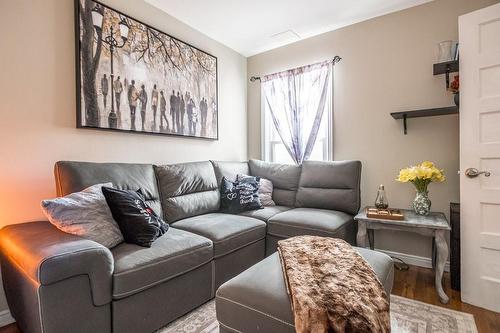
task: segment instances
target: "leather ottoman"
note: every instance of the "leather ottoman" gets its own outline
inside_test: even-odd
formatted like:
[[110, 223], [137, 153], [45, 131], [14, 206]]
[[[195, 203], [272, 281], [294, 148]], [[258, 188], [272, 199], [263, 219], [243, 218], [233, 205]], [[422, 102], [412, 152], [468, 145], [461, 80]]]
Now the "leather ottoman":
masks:
[[[242, 332], [246, 333], [257, 332], [261, 333], [266, 332], [272, 333], [295, 332], [293, 315], [283, 276], [282, 269], [278, 253], [274, 253], [237, 276], [223, 284], [216, 292], [216, 311], [221, 333], [232, 332]], [[393, 284], [393, 262], [390, 257], [382, 253], [362, 248], [355, 248], [372, 267], [389, 295]]]

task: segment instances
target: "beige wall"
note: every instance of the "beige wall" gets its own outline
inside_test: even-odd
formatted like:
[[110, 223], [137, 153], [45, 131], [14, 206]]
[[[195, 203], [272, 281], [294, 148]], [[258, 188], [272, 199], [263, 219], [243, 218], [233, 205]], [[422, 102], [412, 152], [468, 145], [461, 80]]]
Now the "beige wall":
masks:
[[[173, 35], [218, 57], [219, 105], [219, 141], [110, 132], [84, 129], [76, 129], [73, 1], [69, 0], [0, 1], [0, 69], [0, 227], [7, 224], [42, 219], [43, 215], [39, 207], [40, 199], [54, 197], [53, 165], [56, 160], [73, 160], [166, 163], [210, 159], [233, 160], [245, 160], [247, 156], [246, 77], [246, 59], [240, 55], [142, 1], [130, 1], [108, 0], [104, 2], [138, 19]], [[0, 293], [0, 311], [6, 308], [4, 297]]]
[[[362, 183], [362, 205], [373, 204], [379, 184], [385, 184], [390, 204], [394, 207], [409, 207], [415, 192], [410, 184], [397, 184], [394, 180], [400, 168], [426, 160], [434, 161], [447, 172], [448, 179], [446, 183], [429, 185], [433, 210], [449, 213], [449, 202], [459, 201], [459, 179], [457, 173], [459, 166], [459, 146], [458, 119], [456, 115], [408, 120], [408, 135], [403, 135], [402, 122], [395, 120], [390, 116], [390, 112], [453, 105], [452, 95], [445, 90], [445, 76], [432, 76], [432, 64], [437, 60], [437, 43], [443, 40], [458, 40], [458, 16], [499, 1], [487, 0], [438, 0], [430, 3], [363, 22], [248, 58], [248, 76], [267, 74], [339, 56], [343, 58], [335, 67], [334, 84], [334, 160], [359, 159], [363, 162]], [[376, 234], [376, 247], [389, 250], [426, 257], [430, 257], [430, 240], [416, 235], [385, 231]], [[261, 158], [260, 105], [260, 86], [257, 82], [248, 84], [248, 149], [250, 158]]]
[[211, 159], [243, 160], [247, 159], [246, 74], [246, 61], [244, 57], [187, 26], [142, 1], [131, 1], [107, 0], [107, 4], [192, 44], [218, 57], [219, 83], [219, 141], [177, 137], [121, 133], [84, 129], [76, 129], [73, 9], [73, 0], [30, 1], [2, 1], [0, 5], [0, 25], [2, 49], [0, 56], [1, 71], [0, 80], [0, 157], [0, 225], [39, 219], [43, 217], [39, 205], [40, 199], [54, 196], [53, 165], [56, 160], [73, 160], [165, 163]]
[[[33, 1], [0, 1], [1, 66], [0, 85], [0, 226], [43, 218], [39, 205], [40, 199], [55, 196], [52, 168], [55, 161], [64, 159], [77, 160], [166, 163], [210, 159], [240, 160], [260, 157], [260, 95], [258, 83], [249, 84], [247, 106], [247, 61], [242, 56], [141, 1], [108, 0], [104, 2], [139, 19], [188, 42], [218, 57], [219, 69], [219, 142], [184, 138], [126, 134], [75, 128], [75, 93], [73, 0], [55, 0]], [[451, 96], [444, 91], [444, 77], [432, 77], [432, 64], [436, 58], [436, 42], [447, 39], [457, 39], [457, 16], [498, 1], [488, 0], [439, 0], [429, 4], [361, 23], [262, 54], [248, 59], [248, 76], [273, 72], [330, 58], [337, 54], [344, 58], [335, 71], [335, 159], [359, 159], [363, 161], [363, 200], [365, 204], [373, 201], [378, 183], [385, 183], [392, 206], [404, 207], [410, 203], [413, 195], [411, 186], [396, 184], [393, 180], [400, 167], [426, 159], [435, 161], [448, 172], [449, 179], [446, 184], [430, 186], [434, 209], [447, 211], [449, 202], [458, 200], [458, 118], [454, 116], [409, 120], [409, 134], [403, 137], [401, 124], [390, 117], [389, 112], [417, 108], [452, 104]], [[386, 233], [377, 236], [377, 246], [398, 251], [428, 256], [429, 240], [401, 234]], [[0, 293], [0, 312], [7, 307]], [[246, 106], [248, 108], [248, 146]]]

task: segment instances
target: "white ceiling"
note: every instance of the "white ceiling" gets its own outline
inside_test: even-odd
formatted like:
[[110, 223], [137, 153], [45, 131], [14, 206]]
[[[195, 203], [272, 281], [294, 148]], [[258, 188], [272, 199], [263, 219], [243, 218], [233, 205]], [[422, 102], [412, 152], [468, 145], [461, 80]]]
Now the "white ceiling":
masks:
[[428, 2], [433, 0], [145, 0], [149, 3], [212, 38], [246, 56], [250, 56], [303, 39], [375, 17]]

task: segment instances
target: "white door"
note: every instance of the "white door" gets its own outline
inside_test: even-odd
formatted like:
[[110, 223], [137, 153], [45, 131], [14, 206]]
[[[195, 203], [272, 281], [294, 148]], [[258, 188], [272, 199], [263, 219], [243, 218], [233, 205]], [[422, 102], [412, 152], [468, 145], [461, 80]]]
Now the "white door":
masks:
[[462, 301], [498, 312], [500, 312], [500, 3], [459, 17], [460, 73], [460, 174], [461, 230], [461, 289]]

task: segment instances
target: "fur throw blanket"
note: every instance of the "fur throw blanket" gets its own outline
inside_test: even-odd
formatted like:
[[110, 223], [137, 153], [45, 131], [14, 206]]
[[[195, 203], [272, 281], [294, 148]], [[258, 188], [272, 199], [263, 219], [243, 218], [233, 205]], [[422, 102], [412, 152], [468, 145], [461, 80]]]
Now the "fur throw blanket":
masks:
[[278, 248], [285, 279], [293, 310], [296, 332], [300, 333], [341, 332], [390, 332], [390, 318], [388, 298], [382, 285], [370, 265], [346, 242], [340, 239], [312, 236], [299, 236], [279, 241]]

